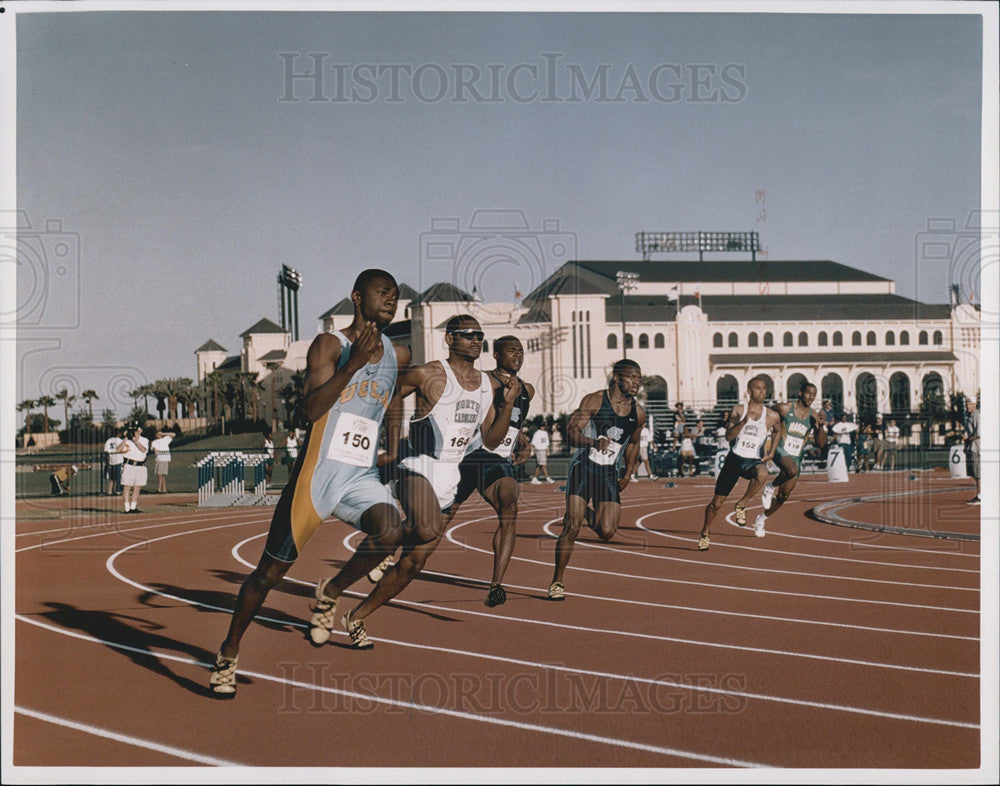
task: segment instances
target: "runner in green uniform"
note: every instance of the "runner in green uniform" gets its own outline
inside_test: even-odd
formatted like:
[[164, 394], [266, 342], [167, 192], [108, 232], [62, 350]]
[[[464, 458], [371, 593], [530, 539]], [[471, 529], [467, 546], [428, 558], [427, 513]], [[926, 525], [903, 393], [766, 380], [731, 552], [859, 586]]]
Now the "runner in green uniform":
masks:
[[816, 385], [803, 381], [797, 401], [778, 405], [778, 412], [781, 418], [779, 440], [774, 459], [780, 470], [774, 481], [763, 487], [761, 500], [765, 510], [756, 517], [754, 524], [755, 534], [763, 537], [766, 518], [774, 514], [789, 497], [798, 480], [804, 448], [810, 432], [814, 432], [817, 446], [822, 449], [826, 442], [825, 415], [822, 410], [814, 411], [811, 406], [817, 394]]

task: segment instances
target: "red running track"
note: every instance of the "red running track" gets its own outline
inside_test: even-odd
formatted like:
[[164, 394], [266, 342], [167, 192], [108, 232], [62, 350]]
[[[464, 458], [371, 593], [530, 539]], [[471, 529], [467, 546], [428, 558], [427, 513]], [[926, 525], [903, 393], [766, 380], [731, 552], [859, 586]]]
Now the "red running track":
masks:
[[[855, 477], [849, 486], [805, 477], [786, 506], [769, 520], [766, 538], [733, 524], [731, 499], [714, 524], [710, 551], [697, 552], [697, 535], [712, 486], [704, 479], [634, 483], [625, 491], [621, 529], [610, 544], [583, 533], [566, 574], [566, 603], [545, 600], [564, 497], [554, 486], [523, 486], [516, 549], [505, 580], [509, 602], [492, 610], [483, 605], [492, 559], [493, 512], [481, 502], [465, 506], [425, 571], [397, 599], [368, 618], [374, 651], [351, 651], [342, 632], [320, 649], [305, 638], [314, 582], [336, 570], [359, 540], [356, 532], [334, 519], [323, 525], [242, 641], [238, 697], [227, 703], [206, 697], [207, 669], [225, 633], [239, 585], [260, 556], [270, 508], [198, 509], [185, 497], [130, 517], [76, 499], [20, 505], [16, 541], [14, 766], [177, 766], [234, 764], [265, 767], [593, 767], [976, 768], [980, 766], [980, 543], [877, 533], [819, 523], [804, 514], [820, 501], [950, 487], [926, 472], [910, 483], [902, 472]], [[839, 512], [854, 520], [974, 532], [980, 509], [964, 505], [968, 488], [857, 504]]]

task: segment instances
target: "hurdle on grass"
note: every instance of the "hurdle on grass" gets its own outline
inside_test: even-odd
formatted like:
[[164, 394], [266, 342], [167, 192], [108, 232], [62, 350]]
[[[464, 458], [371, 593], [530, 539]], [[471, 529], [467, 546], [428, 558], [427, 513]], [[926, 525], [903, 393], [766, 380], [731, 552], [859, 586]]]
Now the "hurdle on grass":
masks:
[[[202, 458], [197, 464], [198, 474], [198, 506], [222, 506], [259, 504], [266, 499], [266, 485], [265, 464], [267, 456], [263, 454], [246, 454], [241, 452], [215, 451]], [[252, 471], [251, 491], [247, 490], [247, 468]]]

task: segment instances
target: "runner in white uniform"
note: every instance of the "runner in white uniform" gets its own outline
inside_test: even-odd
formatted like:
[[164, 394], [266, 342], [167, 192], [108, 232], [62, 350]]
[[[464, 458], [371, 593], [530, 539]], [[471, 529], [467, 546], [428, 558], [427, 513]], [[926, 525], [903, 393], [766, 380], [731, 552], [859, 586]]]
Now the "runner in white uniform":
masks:
[[705, 509], [704, 523], [700, 535], [698, 546], [699, 551], [709, 550], [709, 530], [712, 521], [740, 478], [744, 477], [750, 480], [746, 491], [735, 507], [736, 522], [741, 526], [746, 526], [747, 521], [745, 507], [750, 498], [759, 492], [767, 480], [767, 464], [776, 448], [773, 440], [766, 446], [767, 438], [778, 428], [780, 417], [777, 412], [765, 406], [766, 386], [762, 379], [754, 377], [748, 384], [749, 401], [746, 406], [736, 404], [728, 415], [725, 436], [730, 445], [730, 451], [723, 464], [716, 482], [713, 498]]
[[388, 453], [391, 459], [397, 446], [403, 397], [416, 393], [416, 407], [410, 427], [408, 455], [400, 461], [396, 492], [407, 518], [400, 560], [388, 568], [369, 595], [345, 617], [349, 624], [361, 625], [372, 612], [400, 593], [421, 570], [443, 535], [445, 518], [442, 514], [453, 502], [460, 478], [459, 464], [477, 432], [481, 432], [483, 446], [489, 449], [497, 448], [507, 433], [513, 405], [522, 387], [516, 380], [507, 387], [499, 411], [494, 407], [492, 387], [487, 377], [473, 365], [481, 353], [484, 334], [477, 320], [470, 315], [459, 315], [448, 321], [445, 340], [450, 352], [447, 359], [409, 368], [400, 373], [386, 421]]

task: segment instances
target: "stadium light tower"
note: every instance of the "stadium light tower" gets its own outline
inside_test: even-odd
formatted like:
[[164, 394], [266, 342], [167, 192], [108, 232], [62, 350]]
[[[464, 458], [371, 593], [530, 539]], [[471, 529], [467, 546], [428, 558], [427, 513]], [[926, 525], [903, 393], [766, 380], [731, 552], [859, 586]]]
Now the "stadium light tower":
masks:
[[299, 341], [298, 316], [298, 291], [302, 282], [301, 274], [295, 269], [284, 263], [277, 279], [279, 288], [281, 327], [291, 333], [291, 341]]
[[623, 359], [627, 358], [626, 335], [625, 304], [625, 293], [637, 290], [637, 283], [639, 279], [639, 274], [634, 272], [618, 271], [616, 275], [617, 283], [618, 287], [622, 294], [621, 303], [622, 339], [622, 343]]

